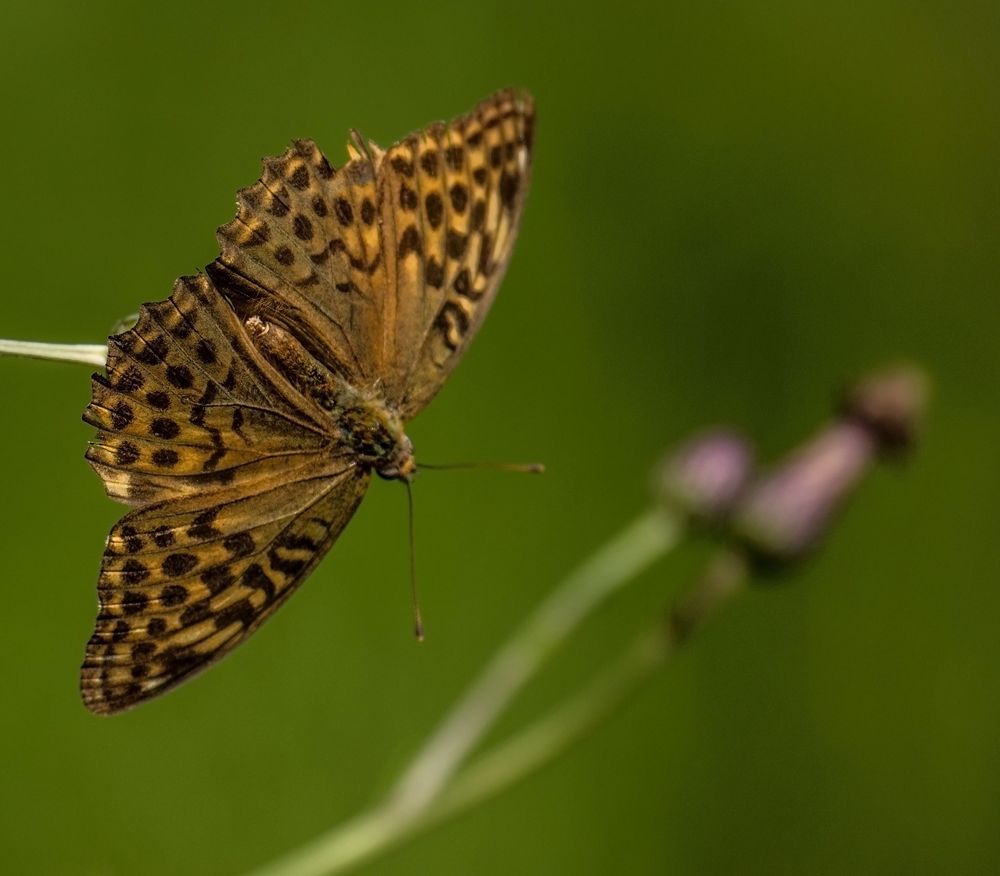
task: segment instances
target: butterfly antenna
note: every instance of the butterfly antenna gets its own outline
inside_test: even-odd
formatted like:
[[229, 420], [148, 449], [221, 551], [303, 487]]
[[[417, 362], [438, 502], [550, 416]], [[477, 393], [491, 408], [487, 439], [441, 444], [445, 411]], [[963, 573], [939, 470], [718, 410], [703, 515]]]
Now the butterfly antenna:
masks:
[[522, 464], [516, 463], [470, 462], [447, 464], [433, 464], [419, 463], [417, 468], [432, 470], [479, 469], [490, 469], [535, 474], [544, 473], [545, 469], [544, 465], [540, 463]]
[[410, 480], [404, 480], [407, 492], [408, 502], [409, 532], [410, 571], [411, 587], [411, 602], [415, 636], [418, 642], [422, 642], [424, 638], [424, 630], [417, 592], [415, 558], [414, 511], [412, 489]]

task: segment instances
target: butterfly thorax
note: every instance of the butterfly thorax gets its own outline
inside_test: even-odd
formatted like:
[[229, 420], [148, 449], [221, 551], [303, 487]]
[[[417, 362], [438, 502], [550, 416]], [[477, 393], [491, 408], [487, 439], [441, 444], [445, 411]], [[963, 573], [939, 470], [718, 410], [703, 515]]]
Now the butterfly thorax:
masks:
[[254, 344], [264, 356], [296, 389], [326, 412], [337, 446], [350, 451], [362, 465], [366, 465], [384, 478], [408, 480], [416, 470], [411, 441], [404, 433], [401, 419], [390, 410], [374, 388], [360, 388], [322, 364], [298, 341], [293, 333], [276, 322], [254, 314], [245, 320], [245, 325]]

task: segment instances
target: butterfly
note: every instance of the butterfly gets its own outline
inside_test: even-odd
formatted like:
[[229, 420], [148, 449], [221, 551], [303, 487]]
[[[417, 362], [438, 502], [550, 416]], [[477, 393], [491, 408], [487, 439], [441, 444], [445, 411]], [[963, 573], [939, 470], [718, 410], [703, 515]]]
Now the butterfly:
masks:
[[348, 163], [336, 169], [311, 140], [296, 140], [284, 154], [264, 160], [261, 180], [239, 192], [237, 217], [216, 232], [222, 253], [203, 273], [178, 279], [168, 299], [142, 306], [135, 327], [109, 338], [106, 375], [95, 374], [84, 420], [99, 429], [86, 454], [112, 498], [133, 506], [108, 535], [98, 583], [99, 612], [80, 675], [83, 702], [95, 713], [117, 713], [173, 688], [230, 652], [262, 624], [308, 576], [350, 520], [374, 474], [408, 482], [416, 469], [412, 445], [403, 428], [438, 392], [486, 316], [511, 256], [530, 176], [534, 114], [531, 96], [503, 89], [449, 123], [435, 123], [384, 150], [352, 131]]

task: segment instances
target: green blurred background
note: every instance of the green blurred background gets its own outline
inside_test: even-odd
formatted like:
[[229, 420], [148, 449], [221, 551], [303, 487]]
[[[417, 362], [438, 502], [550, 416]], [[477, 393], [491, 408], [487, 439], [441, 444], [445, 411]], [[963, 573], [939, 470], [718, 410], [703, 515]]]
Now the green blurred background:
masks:
[[[539, 109], [534, 183], [515, 257], [495, 309], [463, 365], [410, 433], [423, 460], [543, 459], [550, 473], [537, 479], [485, 472], [426, 475], [416, 488], [419, 571], [429, 640], [418, 648], [409, 635], [405, 497], [399, 485], [379, 483], [310, 583], [245, 647], [200, 679], [134, 712], [105, 721], [86, 713], [77, 696], [77, 668], [92, 625], [102, 540], [119, 513], [82, 457], [90, 431], [79, 419], [90, 393], [86, 366], [0, 360], [4, 607], [0, 619], [4, 698], [0, 727], [0, 870], [16, 874], [230, 874], [275, 856], [355, 812], [385, 788], [490, 653], [563, 574], [646, 505], [648, 471], [667, 445], [706, 423], [729, 422], [751, 431], [767, 459], [781, 454], [825, 418], [831, 389], [860, 370], [903, 355], [927, 366], [937, 389], [923, 444], [910, 465], [871, 477], [821, 555], [785, 586], [751, 592], [584, 744], [504, 796], [361, 869], [367, 874], [842, 873], [996, 873], [1000, 867], [1000, 591], [998, 587], [1000, 186], [1000, 6], [993, 2], [555, 4], [509, 3], [5, 4], [0, 12], [4, 271], [0, 337], [99, 342], [117, 320], [216, 256], [213, 229], [233, 215], [234, 192], [293, 137], [314, 137], [338, 164], [351, 125], [384, 144], [431, 120], [457, 114], [505, 83], [532, 89]], [[595, 619], [519, 702], [503, 728], [515, 728], [597, 668], [706, 558], [697, 545], [659, 565]]]

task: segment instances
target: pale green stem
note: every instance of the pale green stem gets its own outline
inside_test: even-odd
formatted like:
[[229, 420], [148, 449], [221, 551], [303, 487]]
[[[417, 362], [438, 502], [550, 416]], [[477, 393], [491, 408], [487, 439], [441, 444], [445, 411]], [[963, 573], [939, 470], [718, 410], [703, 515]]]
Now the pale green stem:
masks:
[[[596, 607], [678, 543], [682, 528], [677, 518], [660, 509], [648, 510], [589, 558], [555, 590], [502, 647], [438, 727], [382, 803], [335, 828], [299, 850], [255, 872], [256, 876], [313, 876], [339, 872], [367, 858], [409, 834], [422, 819], [466, 757], [521, 688], [534, 675], [548, 656]], [[528, 746], [536, 756], [543, 751], [536, 742]]]
[[82, 363], [102, 367], [106, 364], [107, 354], [107, 345], [75, 344], [60, 344], [0, 339], [0, 355], [10, 355], [33, 358]]
[[477, 758], [458, 774], [413, 826], [413, 832], [424, 829], [463, 811], [506, 788], [555, 758], [599, 724], [622, 700], [669, 660], [690, 635], [742, 590], [748, 580], [746, 563], [741, 555], [724, 550], [710, 564], [702, 578], [676, 601], [667, 622], [645, 630], [635, 638], [616, 661], [581, 692], [566, 700], [544, 718]]
[[555, 649], [597, 606], [674, 546], [682, 530], [675, 517], [658, 508], [652, 508], [600, 549], [553, 591], [500, 649], [425, 744], [387, 797], [393, 807], [404, 813], [422, 808], [435, 796], [517, 693]]
[[412, 832], [429, 827], [475, 805], [518, 781], [556, 757], [594, 728], [630, 693], [672, 657], [689, 636], [742, 589], [747, 581], [747, 568], [742, 556], [724, 551], [712, 562], [704, 575], [693, 588], [677, 600], [667, 623], [642, 632], [631, 643], [616, 662], [583, 690], [565, 701], [547, 716], [476, 759], [458, 774], [416, 823]]
[[384, 804], [341, 825], [321, 840], [266, 868], [255, 872], [253, 876], [312, 876], [338, 873], [348, 870], [496, 794], [550, 761], [594, 727], [630, 692], [662, 663], [668, 652], [667, 636], [643, 634], [619, 660], [582, 691], [555, 708], [547, 716], [471, 762], [423, 810], [406, 815]]
[[554, 759], [598, 725], [631, 693], [671, 656], [674, 642], [662, 626], [639, 635], [618, 659], [580, 692], [561, 703], [547, 715], [511, 738], [475, 758], [455, 776], [415, 825], [415, 829], [424, 829], [466, 810], [515, 783]]

